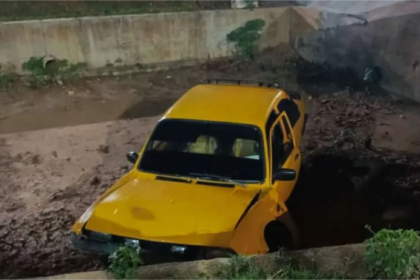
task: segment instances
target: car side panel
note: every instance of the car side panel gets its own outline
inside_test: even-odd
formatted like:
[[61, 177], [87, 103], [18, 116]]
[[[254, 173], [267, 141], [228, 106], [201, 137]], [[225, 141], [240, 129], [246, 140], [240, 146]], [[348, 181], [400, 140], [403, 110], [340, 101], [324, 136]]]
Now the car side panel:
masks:
[[300, 116], [298, 120], [295, 125], [294, 124], [293, 131], [294, 135], [297, 146], [300, 148], [300, 143], [302, 138], [305, 120], [305, 104], [303, 100], [296, 100], [297, 99], [294, 100], [298, 107], [300, 114]]
[[287, 211], [286, 205], [278, 200], [278, 196], [274, 189], [270, 188], [265, 188], [265, 194], [261, 193], [258, 201], [249, 211], [237, 227], [232, 237], [229, 247], [239, 254], [249, 255], [254, 254], [262, 254], [268, 252], [268, 248], [264, 238], [264, 231], [267, 224], [275, 220]]

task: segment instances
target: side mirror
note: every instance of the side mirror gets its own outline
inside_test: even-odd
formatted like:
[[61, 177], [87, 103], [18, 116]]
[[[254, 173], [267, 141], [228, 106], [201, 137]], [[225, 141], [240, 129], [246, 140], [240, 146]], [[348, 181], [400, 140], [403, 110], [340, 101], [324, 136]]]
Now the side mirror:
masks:
[[132, 151], [131, 151], [127, 153], [126, 156], [127, 160], [131, 163], [135, 164], [136, 163], [139, 156], [136, 152]]
[[276, 181], [292, 181], [296, 179], [296, 174], [295, 170], [289, 169], [280, 169], [274, 174], [273, 179]]

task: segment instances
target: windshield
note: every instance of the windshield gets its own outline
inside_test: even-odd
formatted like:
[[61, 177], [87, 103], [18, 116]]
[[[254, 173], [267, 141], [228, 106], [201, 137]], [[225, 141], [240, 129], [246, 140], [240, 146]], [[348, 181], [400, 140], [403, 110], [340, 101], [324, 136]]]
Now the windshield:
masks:
[[227, 179], [239, 181], [264, 181], [264, 161], [261, 131], [256, 126], [199, 121], [171, 120], [163, 120], [156, 127], [147, 145], [139, 166], [141, 170], [149, 172], [162, 174], [215, 179]]

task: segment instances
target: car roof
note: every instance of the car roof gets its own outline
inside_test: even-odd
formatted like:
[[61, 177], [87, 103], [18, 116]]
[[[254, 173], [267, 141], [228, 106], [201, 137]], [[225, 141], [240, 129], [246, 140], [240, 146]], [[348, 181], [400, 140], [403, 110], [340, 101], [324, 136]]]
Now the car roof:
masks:
[[285, 96], [284, 92], [277, 88], [271, 88], [247, 85], [200, 84], [192, 88], [183, 95], [165, 114], [163, 118], [172, 119], [182, 119], [201, 120], [250, 124], [264, 127], [270, 110], [274, 102], [281, 99]]

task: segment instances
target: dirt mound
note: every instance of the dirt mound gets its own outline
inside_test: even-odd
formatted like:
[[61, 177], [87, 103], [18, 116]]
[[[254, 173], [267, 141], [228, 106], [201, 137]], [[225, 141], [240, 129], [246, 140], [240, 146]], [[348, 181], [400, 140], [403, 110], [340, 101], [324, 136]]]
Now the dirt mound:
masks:
[[13, 278], [51, 275], [73, 271], [84, 271], [103, 268], [100, 258], [84, 255], [74, 250], [69, 240], [70, 228], [75, 221], [93, 201], [130, 168], [125, 158], [125, 152], [139, 149], [157, 119], [147, 119], [97, 124], [6, 135], [0, 139], [0, 168], [5, 171], [0, 178], [0, 209], [3, 213], [0, 219], [0, 251], [0, 276]]
[[[71, 225], [95, 199], [100, 194], [131, 167], [125, 162], [124, 153], [129, 150], [138, 150], [155, 120], [135, 120], [57, 129], [5, 136], [2, 141], [0, 162], [6, 175], [0, 178], [3, 190], [0, 204], [4, 212], [0, 224], [1, 248], [0, 274], [5, 277], [28, 277], [99, 269], [103, 266], [97, 257], [83, 255], [73, 250], [68, 238]], [[417, 108], [407, 108], [387, 98], [370, 97], [342, 92], [335, 95], [307, 100], [310, 115], [302, 151], [305, 163], [302, 170], [302, 179], [295, 192], [304, 200], [298, 200], [290, 208], [303, 233], [304, 247], [342, 244], [362, 241], [369, 234], [364, 228], [365, 223], [380, 226], [390, 223], [397, 227], [413, 226], [411, 218], [417, 210], [413, 205], [418, 204], [417, 195], [420, 190], [417, 163], [420, 159], [413, 151], [393, 151], [383, 147], [387, 142], [375, 136], [375, 128], [390, 117], [408, 125], [418, 122]], [[367, 176], [370, 172], [360, 173], [360, 165], [370, 168], [372, 159], [380, 159], [385, 163], [376, 177]], [[401, 110], [412, 111], [413, 116], [400, 118]], [[377, 210], [365, 209], [366, 201], [372, 202]], [[389, 129], [394, 142], [405, 135], [396, 135]], [[413, 140], [420, 140], [420, 135], [412, 135]], [[49, 147], [40, 139], [48, 139]], [[383, 196], [391, 189], [390, 196]], [[363, 183], [368, 182], [366, 190]]]
[[[73, 250], [68, 238], [71, 225], [97, 197], [131, 167], [126, 161], [125, 152], [132, 150], [138, 151], [158, 118], [138, 118], [161, 113], [183, 92], [204, 78], [223, 77], [277, 81], [285, 88], [299, 89], [295, 75], [283, 67], [285, 56], [282, 49], [264, 53], [257, 61], [220, 60], [192, 68], [96, 81], [86, 80], [76, 86], [74, 95], [68, 95], [66, 90], [74, 90], [68, 85], [64, 88], [57, 86], [29, 94], [26, 89], [13, 95], [0, 95], [0, 111], [6, 117], [0, 120], [0, 131], [16, 131], [61, 125], [71, 125], [119, 118], [138, 119], [118, 121], [4, 135], [0, 135], [0, 209], [3, 213], [0, 219], [0, 276], [7, 278], [42, 276], [97, 269], [103, 267], [96, 256], [87, 256]], [[398, 104], [388, 97], [359, 95], [348, 90], [346, 81], [339, 75], [327, 77], [335, 71], [327, 68], [320, 77], [314, 79], [320, 65], [311, 65], [309, 76], [302, 76], [301, 85], [307, 84], [307, 93], [314, 97], [305, 97], [309, 116], [302, 152], [304, 163], [301, 181], [295, 191], [303, 193], [301, 197], [310, 199], [297, 200], [293, 212], [303, 233], [304, 245], [309, 247], [362, 241], [366, 236], [364, 223], [383, 225], [384, 221], [398, 227], [413, 226], [411, 217], [417, 210], [410, 206], [418, 204], [418, 144], [420, 140], [420, 131], [416, 130], [420, 116], [420, 107]], [[374, 200], [380, 211], [374, 212], [364, 208], [366, 199]], [[379, 171], [380, 176], [371, 176], [360, 166]], [[370, 162], [380, 158], [383, 168], [375, 169]], [[69, 103], [73, 104], [63, 113], [56, 109]], [[390, 197], [382, 196], [383, 190], [392, 190]], [[335, 92], [330, 96], [319, 95], [326, 92]], [[325, 82], [317, 85], [318, 78]], [[125, 101], [118, 105], [119, 99]], [[350, 226], [358, 229], [351, 231]], [[26, 103], [30, 99], [31, 107]]]

